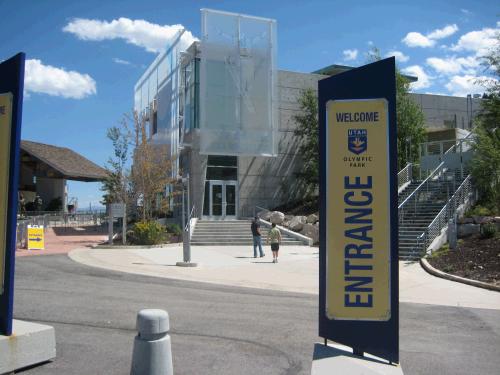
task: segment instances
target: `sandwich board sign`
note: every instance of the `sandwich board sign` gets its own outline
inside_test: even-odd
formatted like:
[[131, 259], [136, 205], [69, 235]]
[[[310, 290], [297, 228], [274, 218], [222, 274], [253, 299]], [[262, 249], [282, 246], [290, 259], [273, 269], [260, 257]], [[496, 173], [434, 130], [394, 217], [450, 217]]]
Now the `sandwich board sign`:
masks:
[[10, 336], [12, 332], [15, 252], [16, 244], [17, 209], [19, 171], [20, 159], [20, 143], [22, 108], [24, 80], [24, 71], [25, 53], [20, 53], [15, 56], [0, 63], [0, 335]]
[[399, 348], [397, 222], [397, 174], [395, 84], [395, 58], [389, 58], [319, 81], [320, 162], [320, 253], [319, 336], [352, 347], [355, 354], [362, 355], [366, 352], [395, 363], [399, 362]]
[[44, 226], [42, 225], [28, 225], [27, 230], [27, 237], [28, 235], [27, 242], [28, 250], [44, 250]]

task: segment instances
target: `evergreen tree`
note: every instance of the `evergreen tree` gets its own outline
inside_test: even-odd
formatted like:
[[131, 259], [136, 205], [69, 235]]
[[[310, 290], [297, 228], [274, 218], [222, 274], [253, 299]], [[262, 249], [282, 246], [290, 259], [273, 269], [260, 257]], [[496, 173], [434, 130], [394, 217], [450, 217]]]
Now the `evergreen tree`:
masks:
[[500, 36], [497, 36], [497, 42], [495, 46], [484, 58], [484, 66], [492, 75], [492, 79], [484, 80], [479, 82], [487, 88], [486, 93], [481, 102], [481, 110], [476, 121], [476, 126], [474, 129], [475, 141], [473, 146], [474, 154], [471, 164], [471, 171], [475, 185], [479, 190], [481, 202], [498, 213], [500, 213], [500, 79]]

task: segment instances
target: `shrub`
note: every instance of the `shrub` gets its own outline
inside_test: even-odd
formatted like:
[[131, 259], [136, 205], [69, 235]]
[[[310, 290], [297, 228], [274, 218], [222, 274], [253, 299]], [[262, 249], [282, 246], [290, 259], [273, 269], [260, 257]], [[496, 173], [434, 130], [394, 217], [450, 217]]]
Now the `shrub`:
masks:
[[465, 215], [466, 217], [481, 216], [490, 216], [491, 214], [491, 210], [486, 207], [480, 205], [476, 205], [476, 206], [468, 210]]
[[496, 225], [495, 223], [486, 223], [482, 225], [481, 226], [481, 237], [484, 238], [493, 238], [496, 234], [497, 230]]
[[135, 223], [132, 230], [131, 242], [138, 245], [153, 245], [162, 243], [166, 241], [168, 237], [165, 227], [155, 221], [140, 221], [142, 222]]
[[171, 234], [176, 236], [180, 236], [182, 234], [182, 230], [180, 226], [177, 224], [173, 223], [171, 224], [167, 224], [166, 227], [167, 232]]

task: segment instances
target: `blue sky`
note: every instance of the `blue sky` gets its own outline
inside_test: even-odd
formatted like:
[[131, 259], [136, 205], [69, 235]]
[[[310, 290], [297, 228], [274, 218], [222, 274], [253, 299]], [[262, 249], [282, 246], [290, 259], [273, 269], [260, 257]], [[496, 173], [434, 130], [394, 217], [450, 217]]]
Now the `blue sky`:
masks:
[[[413, 89], [417, 92], [457, 95], [482, 92], [482, 88], [474, 84], [474, 78], [489, 75], [479, 64], [479, 57], [492, 45], [494, 36], [500, 29], [500, 5], [494, 1], [375, 1], [371, 0], [341, 1], [290, 0], [286, 1], [188, 1], [142, 1], [0, 0], [2, 14], [0, 60], [4, 60], [21, 51], [27, 54], [26, 85], [23, 119], [22, 138], [71, 148], [102, 166], [112, 153], [111, 143], [106, 139], [106, 129], [117, 124], [125, 112], [130, 112], [133, 105], [133, 86], [149, 64], [181, 25], [187, 29], [185, 43], [200, 35], [200, 8], [217, 9], [277, 19], [278, 28], [278, 68], [287, 70], [309, 72], [331, 64], [359, 66], [366, 62], [366, 53], [374, 46], [380, 49], [382, 56], [394, 54], [402, 71], [419, 77]], [[69, 195], [79, 197], [79, 207], [95, 206], [101, 198], [98, 185], [70, 182]]]

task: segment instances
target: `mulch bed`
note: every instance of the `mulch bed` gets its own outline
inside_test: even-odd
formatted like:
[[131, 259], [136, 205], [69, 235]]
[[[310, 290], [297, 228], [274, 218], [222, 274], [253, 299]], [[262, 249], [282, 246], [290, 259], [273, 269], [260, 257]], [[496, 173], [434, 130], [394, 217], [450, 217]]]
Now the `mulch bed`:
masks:
[[500, 236], [484, 239], [478, 235], [475, 235], [459, 240], [457, 248], [453, 250], [444, 247], [432, 254], [427, 259], [432, 266], [444, 272], [466, 278], [489, 283], [495, 285], [500, 286]]

